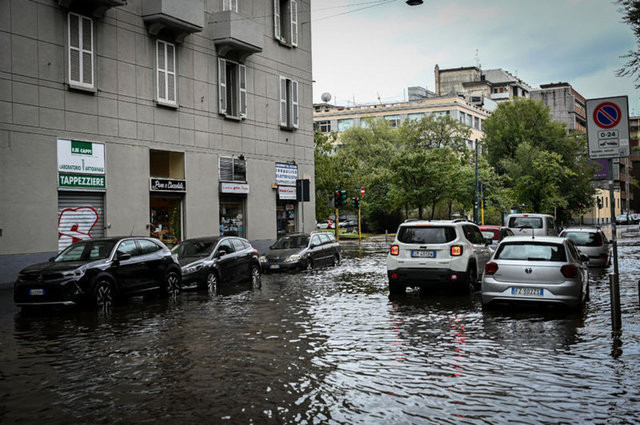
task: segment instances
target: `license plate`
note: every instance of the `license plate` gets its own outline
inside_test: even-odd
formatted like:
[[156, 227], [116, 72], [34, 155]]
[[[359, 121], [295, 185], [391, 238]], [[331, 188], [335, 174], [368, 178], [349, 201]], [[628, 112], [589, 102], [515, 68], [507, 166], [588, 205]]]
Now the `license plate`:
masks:
[[436, 253], [435, 251], [417, 250], [412, 250], [411, 252], [411, 256], [417, 258], [434, 258], [436, 257]]
[[270, 265], [269, 268], [272, 269], [279, 269], [280, 267], [280, 265]]
[[521, 288], [516, 287], [512, 288], [512, 295], [534, 296], [543, 296], [543, 289], [537, 288]]
[[29, 292], [30, 295], [35, 296], [40, 296], [44, 295], [45, 292], [44, 289], [30, 289]]

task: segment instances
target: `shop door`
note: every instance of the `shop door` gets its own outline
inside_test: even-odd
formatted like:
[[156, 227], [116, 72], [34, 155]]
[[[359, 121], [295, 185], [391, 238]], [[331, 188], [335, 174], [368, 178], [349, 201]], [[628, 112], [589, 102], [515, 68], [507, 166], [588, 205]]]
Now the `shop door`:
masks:
[[150, 221], [150, 235], [160, 240], [170, 248], [181, 241], [182, 233], [182, 197], [158, 197], [152, 196], [150, 199], [150, 210], [151, 214]]
[[71, 192], [59, 192], [58, 199], [58, 249], [62, 250], [74, 242], [84, 240], [104, 237], [104, 193]]

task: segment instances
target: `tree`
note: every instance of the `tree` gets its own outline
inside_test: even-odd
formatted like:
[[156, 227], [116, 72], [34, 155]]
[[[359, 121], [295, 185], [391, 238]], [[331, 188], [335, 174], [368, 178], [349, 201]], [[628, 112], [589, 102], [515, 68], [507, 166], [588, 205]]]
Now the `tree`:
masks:
[[[623, 22], [631, 26], [633, 32], [639, 47], [640, 47], [640, 0], [617, 0], [617, 2], [620, 6], [619, 10], [623, 15]], [[636, 49], [637, 50], [630, 50], [627, 54], [622, 57], [627, 59], [627, 61], [623, 67], [617, 70], [616, 75], [620, 77], [630, 77], [636, 75], [634, 79], [636, 88], [640, 88], [640, 83], [638, 82], [640, 78], [640, 50]]]

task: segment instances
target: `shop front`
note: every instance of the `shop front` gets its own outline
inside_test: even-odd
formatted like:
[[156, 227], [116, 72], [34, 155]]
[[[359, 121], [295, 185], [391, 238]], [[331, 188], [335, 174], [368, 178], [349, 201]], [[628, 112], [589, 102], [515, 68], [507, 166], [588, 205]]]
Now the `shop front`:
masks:
[[62, 250], [74, 242], [90, 239], [104, 237], [104, 193], [107, 189], [105, 170], [105, 146], [101, 143], [63, 139], [57, 139], [58, 183], [58, 207], [57, 218], [58, 250]]
[[276, 162], [275, 169], [277, 190], [276, 205], [276, 226], [278, 238], [286, 234], [296, 232], [297, 208], [296, 183], [298, 172], [298, 166], [294, 163], [290, 163]]
[[186, 180], [168, 179], [150, 178], [150, 235], [161, 240], [170, 248], [182, 240], [183, 228], [183, 212], [184, 198], [186, 191]]
[[221, 182], [219, 190], [220, 194], [219, 199], [220, 208], [219, 212], [220, 232], [220, 236], [233, 236], [246, 237], [246, 200], [249, 193], [249, 185], [245, 183], [237, 183]]

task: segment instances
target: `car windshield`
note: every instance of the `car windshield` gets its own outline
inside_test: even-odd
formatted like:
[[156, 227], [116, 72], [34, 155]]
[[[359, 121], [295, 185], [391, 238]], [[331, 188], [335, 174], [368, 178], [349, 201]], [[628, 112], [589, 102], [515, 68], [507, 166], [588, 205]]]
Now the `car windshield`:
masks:
[[562, 244], [549, 243], [519, 242], [502, 243], [495, 255], [494, 259], [509, 260], [544, 261], [554, 261], [562, 262], [566, 261], [566, 257], [565, 250]]
[[569, 231], [562, 234], [562, 236], [567, 238], [571, 240], [578, 246], [587, 246], [592, 247], [599, 246], [603, 245], [603, 241], [601, 235], [596, 232], [587, 232]]
[[275, 244], [270, 247], [272, 249], [295, 249], [304, 248], [308, 246], [309, 240], [309, 235], [297, 235], [295, 236], [285, 236], [278, 240]]
[[216, 245], [218, 241], [217, 239], [211, 239], [209, 240], [190, 240], [184, 241], [172, 248], [171, 252], [177, 254], [179, 258], [190, 257], [205, 257], [211, 254]]
[[539, 229], [543, 228], [543, 222], [542, 218], [536, 217], [511, 217], [509, 221], [509, 227], [513, 228], [526, 227], [530, 227], [535, 229]]
[[95, 241], [89, 240], [72, 244], [60, 253], [54, 258], [54, 262], [88, 261], [103, 259], [108, 258], [116, 242], [114, 241]]
[[440, 244], [450, 242], [456, 239], [456, 234], [455, 229], [451, 226], [401, 226], [398, 232], [398, 241], [404, 243], [429, 244]]

